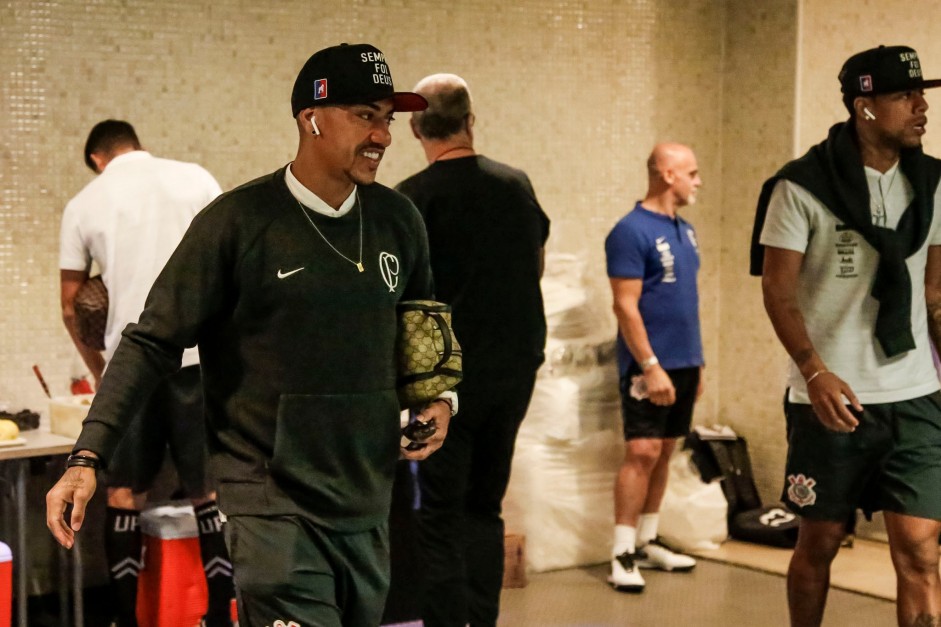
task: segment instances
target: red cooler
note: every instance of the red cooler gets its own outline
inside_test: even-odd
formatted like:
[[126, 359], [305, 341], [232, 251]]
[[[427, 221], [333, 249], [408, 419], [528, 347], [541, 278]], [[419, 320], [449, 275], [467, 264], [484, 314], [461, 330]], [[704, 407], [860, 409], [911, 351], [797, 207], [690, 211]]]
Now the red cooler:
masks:
[[137, 620], [140, 627], [196, 627], [200, 624], [208, 606], [208, 591], [201, 556], [196, 519], [191, 505], [174, 505], [155, 507], [142, 512], [140, 519], [144, 547], [143, 564], [138, 583]]
[[11, 623], [12, 607], [12, 553], [10, 548], [7, 544], [0, 542], [0, 627], [10, 627]]

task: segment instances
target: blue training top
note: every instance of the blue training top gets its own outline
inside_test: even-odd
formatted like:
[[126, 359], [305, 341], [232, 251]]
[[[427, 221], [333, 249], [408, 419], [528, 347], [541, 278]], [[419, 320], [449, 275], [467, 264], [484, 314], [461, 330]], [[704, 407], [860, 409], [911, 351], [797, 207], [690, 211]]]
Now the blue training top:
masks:
[[[700, 264], [697, 240], [692, 225], [678, 216], [674, 219], [645, 209], [638, 201], [634, 209], [617, 223], [606, 238], [607, 273], [610, 278], [642, 278], [643, 282], [639, 310], [649, 337], [650, 344], [662, 367], [666, 370], [700, 366], [704, 363], [702, 351], [697, 283], [697, 275]], [[625, 376], [634, 359], [619, 331], [617, 338], [618, 360], [621, 377]]]

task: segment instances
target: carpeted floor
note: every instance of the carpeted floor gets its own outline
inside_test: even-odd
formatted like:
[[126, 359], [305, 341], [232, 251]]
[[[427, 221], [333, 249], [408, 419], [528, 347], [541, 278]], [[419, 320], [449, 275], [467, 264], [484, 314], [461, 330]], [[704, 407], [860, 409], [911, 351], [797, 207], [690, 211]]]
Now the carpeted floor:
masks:
[[[852, 548], [842, 548], [832, 566], [831, 575], [831, 586], [835, 588], [855, 592], [893, 601], [896, 597], [896, 580], [887, 544], [857, 538]], [[736, 565], [760, 571], [782, 575], [786, 574], [792, 550], [729, 540], [716, 550], [696, 552], [697, 557]]]

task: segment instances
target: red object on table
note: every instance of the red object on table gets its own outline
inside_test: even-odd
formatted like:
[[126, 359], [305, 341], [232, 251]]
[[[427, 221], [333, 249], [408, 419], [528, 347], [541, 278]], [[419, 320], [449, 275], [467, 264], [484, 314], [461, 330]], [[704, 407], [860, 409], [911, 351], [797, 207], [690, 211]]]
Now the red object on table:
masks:
[[72, 378], [70, 390], [72, 395], [81, 394], [92, 394], [94, 391], [90, 383], [84, 376], [80, 378]]

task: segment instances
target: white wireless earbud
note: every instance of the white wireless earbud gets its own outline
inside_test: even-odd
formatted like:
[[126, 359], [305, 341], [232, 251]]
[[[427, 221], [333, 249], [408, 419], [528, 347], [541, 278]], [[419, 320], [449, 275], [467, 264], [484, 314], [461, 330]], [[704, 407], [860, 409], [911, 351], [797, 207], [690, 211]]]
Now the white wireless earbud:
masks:
[[864, 113], [864, 117], [869, 120], [875, 120], [876, 116], [866, 107], [865, 106], [863, 110]]
[[312, 134], [315, 135], [320, 135], [321, 133], [318, 127], [314, 116], [311, 116], [310, 120], [312, 127]]

